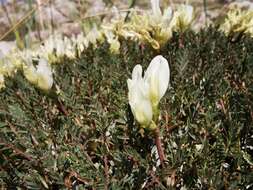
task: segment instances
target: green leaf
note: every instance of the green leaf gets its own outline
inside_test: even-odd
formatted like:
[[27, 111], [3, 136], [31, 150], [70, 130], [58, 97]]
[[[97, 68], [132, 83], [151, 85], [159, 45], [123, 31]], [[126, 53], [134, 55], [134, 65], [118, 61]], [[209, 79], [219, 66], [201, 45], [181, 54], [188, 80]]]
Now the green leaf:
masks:
[[15, 105], [9, 105], [8, 108], [9, 111], [12, 116], [17, 119], [22, 120], [26, 120], [27, 118], [27, 117], [25, 113], [20, 107], [18, 104], [13, 104]]

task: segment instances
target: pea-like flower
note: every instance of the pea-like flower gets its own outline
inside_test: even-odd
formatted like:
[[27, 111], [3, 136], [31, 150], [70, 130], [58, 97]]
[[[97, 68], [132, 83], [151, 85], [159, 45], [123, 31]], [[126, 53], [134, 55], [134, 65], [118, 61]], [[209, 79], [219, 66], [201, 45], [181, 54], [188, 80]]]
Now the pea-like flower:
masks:
[[104, 38], [101, 31], [99, 30], [98, 29], [96, 25], [94, 25], [92, 29], [89, 31], [88, 32], [86, 36], [86, 38], [88, 41], [88, 42], [92, 44], [96, 47], [98, 41], [99, 42], [103, 42], [104, 40]]
[[51, 68], [46, 60], [41, 58], [36, 68], [31, 63], [28, 65], [24, 66], [23, 71], [24, 69], [24, 74], [28, 81], [35, 85], [36, 85], [41, 89], [47, 91], [52, 88], [53, 83], [53, 79], [52, 72]]
[[127, 81], [129, 92], [128, 94], [129, 102], [133, 114], [136, 119], [141, 125], [143, 127], [145, 127], [149, 125], [152, 120], [153, 113], [152, 112], [152, 107], [151, 103], [149, 99], [148, 91], [148, 87], [143, 78], [142, 77], [142, 69], [141, 65], [136, 65], [133, 70], [132, 75], [132, 79], [128, 79]]
[[251, 10], [242, 10], [238, 8], [233, 8], [228, 11], [225, 21], [222, 25], [221, 23], [220, 30], [224, 32], [227, 36], [234, 33], [245, 33], [250, 35], [253, 36], [253, 15], [253, 11]]
[[159, 55], [154, 58], [151, 62], [144, 75], [144, 78], [142, 75], [142, 69], [141, 65], [136, 65], [133, 70], [132, 75], [132, 79], [128, 79], [127, 82], [129, 91], [128, 95], [129, 101], [130, 106], [134, 116], [139, 123], [143, 127], [154, 128], [154, 122], [157, 116], [158, 104], [160, 100], [164, 95], [168, 87], [170, 74], [169, 66], [167, 60], [163, 56]]
[[105, 28], [104, 30], [104, 34], [107, 40], [107, 41], [110, 45], [110, 52], [116, 54], [118, 54], [120, 49], [120, 43], [117, 36], [111, 31]]
[[0, 89], [5, 88], [4, 77], [4, 75], [0, 73]]
[[153, 15], [153, 19], [157, 22], [155, 23], [159, 23], [160, 22], [163, 15], [162, 14], [159, 3], [159, 0], [151, 0], [151, 6]]
[[159, 102], [166, 92], [167, 89], [169, 84], [170, 75], [170, 71], [169, 66], [167, 61], [163, 56], [159, 55], [155, 57], [151, 62], [145, 73], [144, 78], [145, 83], [147, 83], [149, 88], [148, 90], [149, 98], [152, 104], [153, 109], [154, 108], [157, 107]]
[[173, 18], [171, 22], [171, 27], [176, 31], [181, 31], [183, 32], [188, 29], [191, 25], [194, 18], [194, 10], [192, 6], [188, 5], [181, 4], [183, 5], [179, 5], [175, 13], [174, 14]]
[[51, 68], [48, 63], [45, 59], [40, 59], [39, 63], [37, 67], [38, 83], [39, 84], [37, 84], [39, 88], [43, 90], [47, 90], [51, 89], [51, 88], [53, 84], [53, 79], [52, 72]]

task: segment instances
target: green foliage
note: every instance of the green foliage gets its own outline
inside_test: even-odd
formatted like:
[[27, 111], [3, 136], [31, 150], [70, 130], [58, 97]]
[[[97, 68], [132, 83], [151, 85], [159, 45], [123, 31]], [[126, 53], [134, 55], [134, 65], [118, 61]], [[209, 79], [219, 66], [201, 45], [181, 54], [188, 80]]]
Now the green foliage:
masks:
[[[250, 136], [253, 132], [253, 39], [244, 36], [233, 42], [213, 28], [209, 28], [196, 34], [190, 31], [180, 34], [176, 34], [160, 52], [156, 52], [152, 48], [134, 42], [121, 40], [120, 55], [110, 55], [109, 46], [106, 42], [95, 49], [91, 47], [76, 61], [62, 60], [63, 63], [54, 65], [55, 71], [54, 75], [55, 85], [51, 93], [46, 94], [35, 88], [25, 80], [21, 73], [17, 73], [14, 79], [7, 80], [6, 84], [7, 88], [0, 94], [1, 101], [0, 106], [0, 182], [11, 188], [16, 187], [32, 189], [64, 189], [71, 182], [73, 186], [83, 187], [89, 189], [153, 189], [179, 189], [184, 186], [191, 189], [245, 189], [253, 185], [253, 152], [246, 146], [250, 146]], [[153, 137], [146, 130], [143, 137], [134, 120], [128, 105], [126, 80], [131, 76], [132, 69], [137, 63], [147, 67], [152, 58], [158, 54], [164, 55], [169, 62], [171, 70], [171, 83], [170, 88], [161, 103], [161, 119], [160, 123], [167, 162], [165, 168], [156, 167], [157, 161], [153, 151], [155, 146]]]

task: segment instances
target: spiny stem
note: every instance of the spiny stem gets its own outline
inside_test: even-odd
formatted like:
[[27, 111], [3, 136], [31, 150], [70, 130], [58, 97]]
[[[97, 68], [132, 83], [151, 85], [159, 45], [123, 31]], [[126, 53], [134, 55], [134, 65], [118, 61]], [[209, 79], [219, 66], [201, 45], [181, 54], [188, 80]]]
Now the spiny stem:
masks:
[[164, 167], [164, 164], [165, 156], [161, 140], [160, 136], [160, 132], [159, 127], [157, 127], [154, 132], [155, 136], [155, 142], [157, 149], [160, 161], [162, 167]]

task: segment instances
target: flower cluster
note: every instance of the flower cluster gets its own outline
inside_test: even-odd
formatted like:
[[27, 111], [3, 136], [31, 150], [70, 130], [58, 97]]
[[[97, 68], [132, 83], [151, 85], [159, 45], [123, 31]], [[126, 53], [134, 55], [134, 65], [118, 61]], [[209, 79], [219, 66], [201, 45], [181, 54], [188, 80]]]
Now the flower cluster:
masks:
[[[154, 49], [160, 49], [172, 36], [173, 31], [183, 32], [184, 31], [191, 26], [193, 19], [194, 12], [192, 7], [188, 5], [180, 5], [174, 10], [170, 7], [167, 8], [162, 12], [159, 5], [159, 0], [151, 0], [151, 4], [152, 10], [149, 12], [145, 12], [142, 14], [137, 14], [137, 10], [133, 9], [130, 14], [130, 19], [127, 23], [120, 15], [118, 10], [116, 19], [113, 19], [109, 22], [103, 23], [99, 29], [96, 25], [76, 36], [69, 38], [60, 34], [56, 34], [52, 35], [40, 45], [35, 48], [31, 49], [20, 50], [16, 49], [12, 51], [7, 55], [0, 59], [0, 89], [5, 87], [4, 81], [5, 77], [13, 76], [17, 70], [23, 71], [25, 77], [33, 84], [40, 88], [39, 82], [35, 82], [35, 77], [30, 77], [32, 72], [35, 75], [39, 75], [39, 67], [35, 68], [34, 66], [35, 62], [42, 62], [46, 61], [48, 63], [47, 67], [50, 68], [53, 63], [61, 62], [60, 60], [64, 58], [73, 59], [79, 57], [91, 44], [95, 49], [98, 44], [107, 41], [110, 46], [110, 52], [114, 54], [118, 54], [120, 49], [120, 37], [127, 39], [137, 40], [149, 43]], [[52, 77], [52, 69], [44, 69], [49, 73], [44, 75]], [[49, 89], [50, 85], [46, 88], [42, 87], [42, 89]]]
[[[43, 90], [49, 90], [52, 86], [53, 81], [52, 74], [52, 70], [50, 65], [58, 62], [65, 57], [69, 59], [74, 59], [81, 55], [82, 52], [91, 44], [96, 45], [98, 40], [103, 38], [103, 34], [95, 27], [89, 31], [86, 36], [82, 33], [76, 36], [69, 38], [65, 36], [58, 34], [50, 36], [45, 42], [38, 47], [31, 49], [26, 49], [22, 51], [17, 49], [12, 50], [6, 55], [1, 56], [0, 63], [0, 89], [5, 87], [4, 80], [5, 77], [11, 77], [19, 70], [23, 71], [25, 78], [30, 82], [35, 85], [39, 88]], [[37, 70], [34, 66], [34, 63], [38, 61]]]
[[129, 38], [136, 39], [148, 43], [155, 49], [160, 49], [172, 36], [173, 31], [182, 32], [191, 27], [194, 17], [194, 12], [192, 6], [183, 4], [176, 7], [175, 11], [170, 7], [168, 7], [162, 12], [159, 5], [159, 0], [151, 0], [152, 11], [142, 14], [138, 14], [138, 10], [132, 10], [130, 20], [129, 22], [124, 22], [120, 20], [113, 25], [114, 26], [113, 30], [116, 31], [117, 35], [121, 36], [128, 39]]
[[158, 106], [160, 100], [165, 94], [169, 84], [170, 72], [169, 66], [167, 60], [162, 56], [158, 54], [151, 62], [144, 74], [144, 78], [142, 75], [142, 69], [141, 65], [136, 65], [133, 70], [132, 75], [132, 79], [128, 79], [127, 82], [129, 91], [128, 95], [129, 101], [130, 106], [134, 116], [141, 126], [141, 127], [146, 128], [152, 129], [156, 128], [156, 121], [159, 115], [159, 111]]
[[220, 27], [220, 30], [224, 32], [227, 36], [234, 33], [242, 33], [249, 34], [252, 38], [253, 36], [253, 11], [251, 10], [242, 10], [238, 8], [232, 8], [228, 13], [224, 22]]
[[40, 88], [41, 89], [46, 91], [50, 89], [52, 87], [53, 83], [52, 71], [51, 68], [46, 60], [41, 58], [36, 68], [34, 66], [32, 63], [29, 65], [24, 66], [23, 71], [24, 69], [24, 74], [27, 80], [29, 81]]

